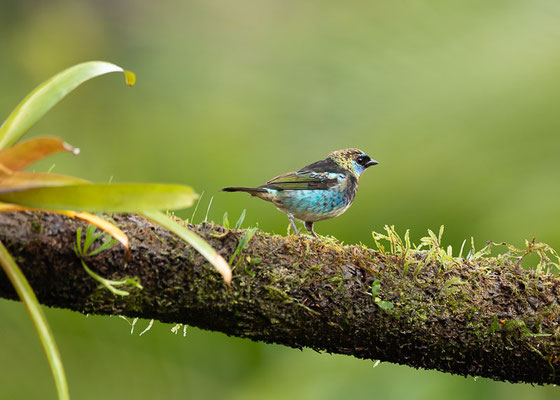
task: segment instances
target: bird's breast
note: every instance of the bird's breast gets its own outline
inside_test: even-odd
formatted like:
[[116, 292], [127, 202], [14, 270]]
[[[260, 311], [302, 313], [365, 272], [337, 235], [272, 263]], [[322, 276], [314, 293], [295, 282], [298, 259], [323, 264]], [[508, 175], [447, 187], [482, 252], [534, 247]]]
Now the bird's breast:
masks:
[[282, 211], [291, 214], [297, 219], [305, 221], [318, 221], [335, 217], [343, 213], [350, 205], [354, 199], [356, 192], [356, 185], [352, 185], [348, 178], [337, 185], [328, 189], [322, 190], [286, 190], [279, 192], [277, 198], [272, 202]]

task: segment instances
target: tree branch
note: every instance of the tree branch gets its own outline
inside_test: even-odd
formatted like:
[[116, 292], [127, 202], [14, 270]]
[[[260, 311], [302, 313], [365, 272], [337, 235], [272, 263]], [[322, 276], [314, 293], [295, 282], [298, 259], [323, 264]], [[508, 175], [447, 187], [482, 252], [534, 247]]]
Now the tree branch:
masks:
[[[560, 366], [558, 277], [521, 269], [518, 264], [504, 259], [482, 258], [472, 261], [444, 263], [424, 252], [417, 252], [412, 258], [403, 254], [383, 254], [361, 246], [343, 246], [334, 239], [272, 235], [258, 231], [241, 254], [233, 275], [232, 288], [228, 289], [221, 278], [201, 256], [171, 234], [136, 215], [114, 215], [113, 220], [130, 236], [132, 257], [125, 262], [123, 248], [116, 246], [86, 260], [89, 267], [105, 278], [137, 277], [144, 289], [132, 289], [129, 296], [116, 296], [102, 287], [85, 272], [73, 250], [77, 228], [84, 224], [59, 215], [39, 213], [8, 213], [0, 215], [0, 237], [21, 267], [42, 304], [87, 313], [121, 315], [187, 324], [232, 335], [299, 348], [303, 347], [463, 375], [481, 376], [504, 381], [560, 384], [556, 369]], [[225, 229], [211, 224], [192, 226], [229, 260], [245, 232]], [[17, 297], [4, 274], [0, 271], [0, 297], [13, 299]], [[380, 292], [372, 296], [372, 282], [380, 280]], [[394, 308], [382, 309], [380, 300], [391, 303]]]

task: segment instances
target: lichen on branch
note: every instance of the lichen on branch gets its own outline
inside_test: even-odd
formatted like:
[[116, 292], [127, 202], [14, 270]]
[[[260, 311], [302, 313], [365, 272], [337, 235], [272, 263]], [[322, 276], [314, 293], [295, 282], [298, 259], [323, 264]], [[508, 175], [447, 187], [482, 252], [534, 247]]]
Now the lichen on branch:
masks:
[[[212, 224], [190, 226], [212, 244], [226, 260], [236, 262], [230, 289], [205, 259], [182, 241], [138, 215], [117, 213], [111, 218], [130, 238], [131, 259], [125, 262], [123, 249], [115, 246], [88, 259], [88, 267], [107, 279], [136, 278], [144, 289], [131, 289], [128, 297], [116, 296], [102, 287], [85, 272], [73, 250], [77, 229], [84, 224], [59, 215], [40, 213], [8, 213], [0, 215], [0, 238], [18, 261], [42, 304], [88, 313], [119, 315], [187, 324], [232, 335], [299, 348], [303, 347], [464, 375], [481, 376], [510, 382], [560, 383], [556, 371], [560, 365], [558, 279], [554, 255], [550, 248], [533, 241], [527, 243], [527, 250], [508, 247], [502, 255], [493, 258], [488, 255], [493, 243], [478, 251], [468, 247], [460, 257], [453, 256], [452, 250], [441, 245], [441, 234], [430, 233], [417, 247], [411, 245], [407, 235], [402, 239], [390, 228], [374, 237], [380, 247], [376, 250], [356, 245], [343, 245], [335, 239], [271, 235], [259, 230], [240, 248], [239, 243], [247, 237], [246, 230], [231, 230]], [[533, 271], [521, 268], [519, 259], [528, 251], [541, 255], [541, 262]], [[15, 299], [15, 294], [5, 276], [0, 272], [0, 297]]]

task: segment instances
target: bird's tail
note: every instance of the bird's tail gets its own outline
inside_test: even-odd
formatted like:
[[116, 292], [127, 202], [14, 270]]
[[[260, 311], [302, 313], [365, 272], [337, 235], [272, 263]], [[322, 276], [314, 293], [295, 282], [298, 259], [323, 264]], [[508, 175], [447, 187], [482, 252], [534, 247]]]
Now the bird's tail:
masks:
[[227, 187], [220, 190], [226, 192], [244, 192], [248, 193], [253, 197], [257, 197], [264, 200], [273, 202], [276, 197], [275, 194], [270, 192], [266, 189], [261, 187], [254, 188], [246, 187]]
[[267, 193], [266, 189], [260, 188], [239, 187], [226, 187], [221, 190], [221, 191], [228, 192], [246, 192], [252, 195], [253, 196], [257, 195], [257, 193]]

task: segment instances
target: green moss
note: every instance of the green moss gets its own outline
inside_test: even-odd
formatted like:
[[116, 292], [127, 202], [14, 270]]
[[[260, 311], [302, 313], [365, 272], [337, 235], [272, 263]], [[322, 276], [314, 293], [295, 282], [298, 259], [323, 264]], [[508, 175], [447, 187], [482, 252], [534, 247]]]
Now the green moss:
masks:
[[[107, 276], [135, 275], [140, 278], [145, 289], [124, 298], [115, 298], [86, 280], [72, 264], [76, 259], [53, 253], [56, 262], [42, 260], [57, 266], [72, 280], [67, 290], [52, 290], [53, 296], [82, 293], [82, 303], [74, 298], [64, 300], [63, 306], [83, 311], [155, 318], [163, 321], [184, 323], [257, 340], [273, 341], [295, 347], [309, 346], [315, 349], [354, 355], [358, 357], [405, 363], [409, 365], [491, 377], [503, 376], [508, 371], [505, 379], [544, 382], [553, 369], [549, 365], [560, 352], [558, 345], [560, 306], [557, 302], [559, 283], [558, 278], [547, 273], [548, 264], [539, 271], [525, 271], [518, 266], [519, 254], [506, 248], [506, 255], [491, 258], [488, 247], [476, 251], [473, 246], [460, 257], [442, 245], [442, 233], [431, 233], [415, 247], [407, 237], [399, 238], [393, 233], [385, 235], [391, 243], [378, 236], [379, 252], [360, 246], [344, 246], [333, 238], [284, 237], [257, 231], [237, 261], [242, 263], [234, 271], [231, 290], [227, 288], [220, 277], [199, 254], [162, 229], [152, 229], [137, 223], [137, 219], [115, 216], [116, 221], [132, 236], [133, 257], [123, 275], [122, 250], [114, 249], [92, 261], [92, 266]], [[212, 223], [192, 227], [227, 259], [234, 253], [246, 230], [226, 230]], [[372, 299], [371, 286], [376, 279], [382, 283], [377, 297], [394, 305], [390, 312], [383, 311]], [[39, 254], [31, 241], [20, 249], [16, 245], [9, 248], [19, 257], [29, 254]], [[41, 271], [35, 260], [26, 258], [21, 264], [29, 264], [30, 278]], [[39, 240], [50, 241], [53, 236], [43, 235]]]
[[35, 233], [36, 234], [42, 234], [44, 231], [44, 226], [42, 222], [38, 220], [33, 220], [31, 224], [31, 232]]

